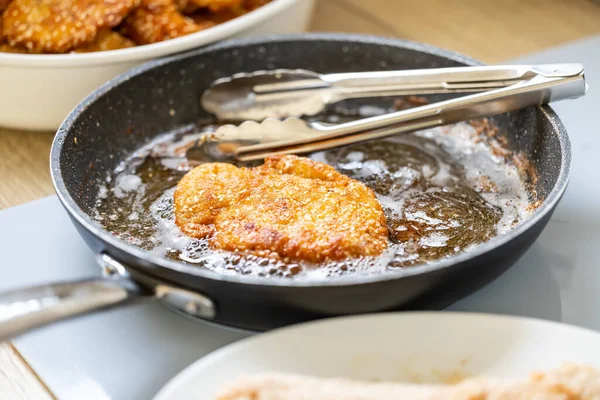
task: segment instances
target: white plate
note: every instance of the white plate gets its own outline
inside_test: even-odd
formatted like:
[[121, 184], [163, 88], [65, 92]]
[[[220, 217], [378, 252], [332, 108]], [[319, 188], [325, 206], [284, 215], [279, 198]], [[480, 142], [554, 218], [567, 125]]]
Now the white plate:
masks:
[[30, 130], [56, 130], [68, 113], [86, 96], [96, 88], [108, 80], [148, 60], [169, 55], [188, 50], [229, 38], [302, 32], [306, 30], [311, 17], [314, 0], [275, 0], [254, 11], [212, 28], [178, 38], [148, 45], [119, 50], [90, 53], [74, 54], [42, 55], [0, 53], [0, 73], [3, 96], [0, 96], [0, 126]]
[[443, 312], [393, 313], [329, 319], [280, 329], [234, 343], [212, 353], [189, 366], [172, 380], [160, 391], [154, 400], [210, 400], [220, 386], [240, 375], [271, 371], [307, 374], [326, 377], [343, 377], [399, 381], [443, 381], [457, 376], [482, 375], [511, 378], [526, 378], [532, 370], [544, 370], [560, 366], [565, 361], [583, 363], [600, 366], [600, 334], [585, 329], [547, 321], [496, 315]]

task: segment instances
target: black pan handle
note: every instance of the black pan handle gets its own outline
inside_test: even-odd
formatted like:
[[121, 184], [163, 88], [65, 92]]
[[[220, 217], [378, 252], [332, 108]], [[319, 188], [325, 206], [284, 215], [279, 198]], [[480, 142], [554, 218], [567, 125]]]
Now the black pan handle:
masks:
[[128, 302], [143, 295], [141, 289], [129, 279], [90, 278], [85, 280], [41, 285], [27, 288], [14, 290], [0, 294], [0, 342], [10, 339], [15, 336], [57, 321]]

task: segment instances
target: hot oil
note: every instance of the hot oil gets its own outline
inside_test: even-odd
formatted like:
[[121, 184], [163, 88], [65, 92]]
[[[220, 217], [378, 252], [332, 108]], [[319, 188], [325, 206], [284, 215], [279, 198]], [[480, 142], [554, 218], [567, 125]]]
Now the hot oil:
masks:
[[[190, 169], [184, 155], [185, 146], [206, 132], [214, 131], [214, 126], [188, 126], [160, 136], [130, 156], [109, 177], [98, 195], [96, 218], [108, 230], [124, 240], [147, 250], [155, 255], [194, 265], [224, 274], [270, 277], [292, 277], [296, 279], [322, 279], [327, 277], [379, 273], [431, 262], [465, 251], [511, 229], [528, 214], [530, 199], [522, 175], [517, 168], [495, 153], [486, 140], [479, 140], [477, 131], [467, 122], [455, 125], [422, 131], [385, 140], [360, 144], [310, 155], [312, 159], [330, 164], [343, 173], [363, 182], [375, 192], [386, 214], [390, 235], [388, 249], [378, 257], [368, 257], [316, 266], [300, 262], [286, 263], [268, 258], [212, 250], [207, 240], [192, 239], [182, 234], [174, 222], [173, 193], [177, 182]], [[331, 122], [339, 122], [350, 117], [331, 116]]]

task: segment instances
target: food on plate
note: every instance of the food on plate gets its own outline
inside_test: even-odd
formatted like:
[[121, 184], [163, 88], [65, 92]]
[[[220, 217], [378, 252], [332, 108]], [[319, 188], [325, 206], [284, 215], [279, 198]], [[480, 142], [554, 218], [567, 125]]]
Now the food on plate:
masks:
[[211, 12], [217, 12], [227, 10], [234, 10], [238, 8], [243, 6], [242, 1], [240, 0], [179, 0], [179, 7], [182, 11], [187, 12], [193, 12], [199, 9], [206, 9]]
[[8, 4], [13, 0], [0, 0], [0, 13], [4, 11], [7, 8]]
[[94, 41], [100, 30], [117, 26], [139, 4], [139, 0], [13, 0], [3, 14], [3, 33], [7, 42], [13, 46], [21, 46], [34, 53], [63, 53], [75, 47]]
[[18, 47], [12, 46], [6, 43], [0, 43], [0, 52], [13, 53], [28, 53], [26, 49]]
[[0, 0], [0, 52], [55, 54], [115, 50], [167, 40], [199, 31], [240, 16], [271, 1], [243, 0]]
[[303, 260], [314, 262], [378, 255], [387, 247], [388, 232], [384, 213], [373, 191], [364, 184], [340, 173], [330, 166], [301, 157], [289, 155], [268, 157], [263, 165], [251, 168], [239, 167], [223, 163], [209, 163], [198, 166], [184, 176], [178, 184], [174, 194], [175, 222], [185, 234], [198, 239], [208, 238], [211, 248], [237, 252], [259, 252], [293, 260]]
[[202, 26], [197, 24], [190, 18], [186, 17], [179, 12], [173, 0], [142, 0], [141, 5], [128, 16], [123, 25], [123, 30], [125, 34], [139, 44], [150, 44], [186, 35], [201, 30]]
[[209, 27], [216, 25], [230, 20], [237, 17], [238, 13], [235, 9], [227, 9], [219, 11], [211, 12], [206, 11], [204, 12], [196, 12], [189, 15], [197, 25]]
[[453, 385], [427, 385], [396, 383], [364, 382], [339, 378], [319, 378], [292, 374], [274, 373], [243, 377], [223, 388], [217, 396], [217, 400], [345, 400], [395, 400], [400, 399], [423, 400], [546, 400], [600, 400], [600, 370], [590, 366], [571, 364], [565, 364], [559, 368], [546, 372], [535, 372], [526, 380], [513, 382], [481, 377], [468, 379]]
[[110, 30], [103, 30], [98, 35], [94, 41], [85, 45], [73, 49], [73, 52], [81, 53], [88, 52], [104, 51], [121, 49], [135, 46], [135, 43], [117, 32]]
[[243, 6], [247, 9], [248, 9], [252, 10], [260, 7], [270, 2], [272, 0], [246, 0], [243, 2]]

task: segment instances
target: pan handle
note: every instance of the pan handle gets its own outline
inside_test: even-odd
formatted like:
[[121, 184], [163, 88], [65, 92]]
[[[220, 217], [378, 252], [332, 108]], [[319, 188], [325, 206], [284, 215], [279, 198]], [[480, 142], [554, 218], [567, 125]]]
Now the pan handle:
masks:
[[84, 280], [61, 283], [49, 284], [14, 290], [0, 294], [0, 342], [4, 341], [18, 335], [53, 322], [124, 303], [128, 302], [142, 295], [141, 289], [129, 279], [90, 278]]

